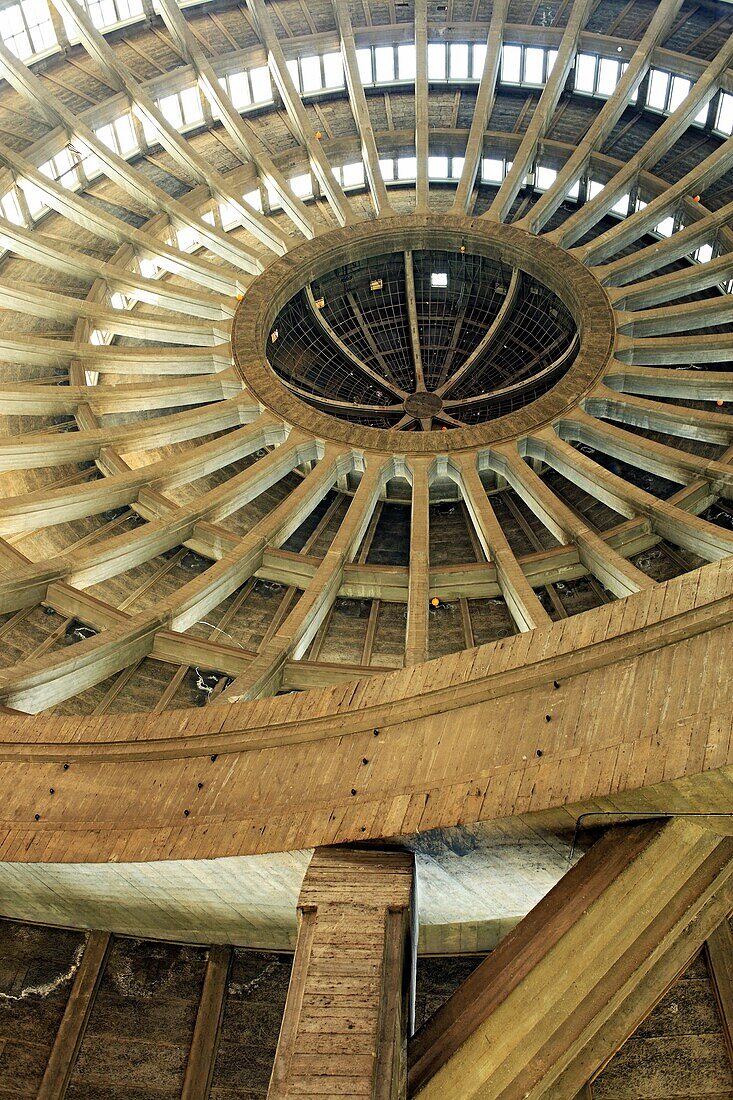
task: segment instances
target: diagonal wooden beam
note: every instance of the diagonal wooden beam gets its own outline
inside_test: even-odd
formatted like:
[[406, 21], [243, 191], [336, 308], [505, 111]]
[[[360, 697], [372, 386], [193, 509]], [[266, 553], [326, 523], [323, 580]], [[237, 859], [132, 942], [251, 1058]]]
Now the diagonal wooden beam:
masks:
[[416, 459], [409, 462], [412, 478], [412, 491], [410, 525], [410, 545], [406, 635], [405, 646], [405, 665], [410, 666], [426, 661], [428, 656], [429, 596], [429, 494], [431, 459]]
[[629, 159], [596, 196], [585, 203], [548, 236], [554, 243], [566, 248], [572, 245], [601, 220], [619, 198], [628, 192], [642, 171], [648, 171], [658, 163], [679, 139], [702, 109], [716, 93], [722, 77], [733, 59], [733, 36], [731, 36], [710, 63], [678, 108], [670, 114], [637, 153]]
[[200, 87], [243, 159], [255, 163], [261, 180], [276, 193], [290, 218], [308, 239], [316, 235], [316, 223], [311, 212], [303, 201], [293, 193], [281, 171], [275, 164], [261, 140], [244, 122], [221, 84], [213, 66], [208, 60], [193, 34], [184, 15], [174, 0], [159, 0], [158, 9], [162, 18], [175, 41], [184, 53], [195, 72]]
[[429, 90], [427, 66], [428, 32], [427, 0], [415, 0], [415, 39], [416, 61], [415, 94], [415, 145], [417, 166], [416, 171], [416, 211], [426, 213], [429, 209], [429, 179], [428, 168], [429, 146]]
[[211, 1081], [214, 1069], [227, 992], [228, 979], [233, 950], [227, 946], [214, 945], [209, 950], [209, 955], [181, 1093], [181, 1100], [208, 1100]]
[[724, 919], [708, 938], [705, 945], [708, 965], [719, 1010], [729, 1057], [733, 1065], [733, 930], [729, 919]]
[[488, 33], [486, 54], [466, 147], [464, 163], [453, 204], [452, 211], [457, 214], [465, 214], [470, 211], [473, 187], [478, 173], [482, 155], [485, 132], [493, 107], [501, 58], [504, 31], [509, 7], [509, 0], [497, 0], [493, 5]]
[[425, 1100], [460, 1096], [464, 1100], [501, 1096], [503, 1100], [545, 1100], [575, 1096], [640, 1024], [733, 906], [733, 840], [688, 819], [680, 818], [610, 831], [575, 865], [426, 1024], [410, 1044], [409, 1094]]
[[528, 172], [532, 167], [539, 144], [551, 125], [557, 105], [575, 61], [580, 34], [594, 5], [594, 0], [574, 0], [554, 65], [512, 164], [493, 201], [483, 216], [491, 221], [504, 222]]
[[93, 931], [89, 935], [55, 1039], [37, 1095], [37, 1100], [64, 1100], [84, 1033], [104, 970], [112, 938], [108, 932]]
[[682, 4], [682, 0], [661, 0], [655, 10], [649, 25], [616, 88], [602, 108], [551, 186], [537, 201], [526, 216], [516, 223], [531, 232], [538, 234], [560, 205], [575, 182], [580, 179], [593, 151], [598, 149], [616, 124], [649, 68], [654, 50], [666, 37]]
[[358, 65], [353, 26], [347, 0], [331, 0], [340, 38], [340, 44], [350, 105], [361, 140], [362, 157], [375, 209], [378, 215], [387, 216], [393, 215], [379, 162], [379, 156], [365, 92]]
[[307, 112], [290, 74], [280, 41], [266, 6], [263, 0], [246, 0], [248, 9], [255, 21], [261, 41], [267, 52], [271, 72], [289, 117], [308, 156], [313, 172], [339, 223], [345, 225], [355, 221], [355, 214], [342, 188], [335, 178], [329, 161], [315, 134]]

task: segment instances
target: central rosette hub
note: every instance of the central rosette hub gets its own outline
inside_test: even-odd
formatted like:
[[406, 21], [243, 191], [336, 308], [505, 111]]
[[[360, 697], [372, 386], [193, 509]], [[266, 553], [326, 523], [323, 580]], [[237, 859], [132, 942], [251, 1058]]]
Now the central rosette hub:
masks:
[[404, 406], [405, 412], [418, 419], [430, 418], [441, 412], [443, 405], [442, 399], [437, 393], [425, 392], [417, 392], [408, 396], [404, 402]]

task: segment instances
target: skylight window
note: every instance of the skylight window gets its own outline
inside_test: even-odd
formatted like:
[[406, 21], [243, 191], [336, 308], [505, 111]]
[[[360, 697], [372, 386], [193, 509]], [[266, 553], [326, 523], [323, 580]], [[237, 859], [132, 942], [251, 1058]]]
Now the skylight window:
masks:
[[451, 163], [451, 178], [458, 179], [461, 177], [465, 163], [465, 157], [453, 157]]
[[629, 205], [630, 197], [628, 193], [621, 196], [611, 207], [611, 212], [625, 218], [629, 211]]
[[301, 198], [308, 198], [313, 196], [313, 185], [310, 173], [306, 173], [291, 178], [289, 181], [290, 186], [294, 194]]
[[444, 43], [428, 43], [427, 60], [428, 80], [444, 80], [446, 77], [446, 47]]
[[272, 90], [269, 69], [266, 65], [249, 70], [250, 83], [253, 103], [263, 103], [272, 101]]
[[710, 244], [707, 244], [700, 246], [694, 254], [693, 259], [700, 263], [707, 263], [713, 258], [713, 249]]
[[504, 177], [504, 165], [502, 160], [493, 158], [482, 158], [482, 181], [490, 183], [500, 184]]
[[376, 79], [377, 82], [389, 82], [394, 80], [395, 76], [395, 52], [393, 47], [379, 47], [374, 50]]
[[516, 45], [503, 45], [502, 50], [501, 73], [501, 81], [508, 83], [521, 83], [521, 75], [522, 47]]
[[448, 274], [444, 272], [433, 272], [431, 275], [431, 287], [443, 289], [447, 288], [448, 284]]
[[449, 47], [449, 51], [450, 79], [467, 79], [469, 75], [469, 45], [461, 43], [452, 43]]
[[262, 197], [259, 188], [257, 188], [243, 196], [243, 201], [248, 205], [261, 213], [263, 208], [262, 203]]
[[302, 91], [299, 63], [297, 58], [287, 60], [286, 65], [290, 76], [297, 90]]
[[240, 222], [240, 216], [234, 207], [229, 202], [221, 202], [219, 205], [219, 210], [222, 228], [227, 231]]
[[369, 48], [356, 50], [356, 55], [360, 78], [363, 84], [370, 85], [374, 83], [373, 69], [372, 50]]
[[439, 180], [444, 180], [449, 178], [449, 158], [446, 156], [430, 156], [428, 159], [428, 172], [429, 178]]
[[379, 164], [382, 176], [385, 182], [395, 180], [395, 164], [393, 159], [389, 158], [390, 159], [380, 159]]
[[58, 44], [50, 17], [47, 0], [22, 0], [21, 3], [14, 4], [2, 9], [1, 28], [0, 34], [7, 47], [21, 60], [26, 60], [35, 54], [45, 52]]
[[672, 79], [667, 108], [669, 112], [674, 112], [686, 98], [692, 86], [692, 81], [675, 75]]
[[416, 76], [416, 49], [414, 44], [404, 44], [397, 47], [398, 76], [400, 80], [415, 80]]
[[670, 237], [674, 231], [674, 218], [671, 215], [663, 220], [654, 227], [654, 232], [659, 235], [665, 237]]
[[523, 82], [528, 84], [541, 85], [544, 83], [544, 71], [545, 52], [542, 48], [529, 47], [524, 50], [523, 77]]
[[604, 184], [600, 182], [592, 180], [588, 180], [587, 194], [588, 200], [591, 200], [597, 196], [604, 188]]
[[538, 189], [542, 191], [547, 190], [553, 184], [557, 177], [557, 171], [548, 167], [544, 167], [538, 166], [536, 173], [536, 185]]
[[485, 44], [477, 44], [472, 47], [472, 53], [473, 73], [474, 77], [480, 79], [483, 71], [487, 50], [487, 45]]
[[665, 110], [667, 99], [667, 92], [669, 84], [670, 75], [662, 70], [652, 69], [650, 75], [647, 99], [647, 107], [661, 111]]
[[575, 79], [575, 90], [581, 92], [593, 94], [595, 87], [595, 83], [597, 59], [595, 56], [587, 54], [578, 54], [576, 62]]
[[547, 51], [547, 77], [549, 77], [554, 67], [558, 54], [558, 50], [553, 49]]
[[24, 220], [15, 190], [11, 190], [0, 199], [0, 208], [5, 219], [13, 224], [20, 225], [24, 225]]
[[597, 93], [608, 98], [615, 90], [620, 78], [621, 67], [619, 62], [613, 59], [601, 58], [599, 62], [598, 71]]
[[344, 187], [358, 187], [363, 186], [365, 177], [364, 170], [364, 166], [362, 161], [357, 161], [349, 164], [345, 164], [342, 168], [342, 182]]
[[733, 95], [726, 93], [721, 93], [717, 110], [714, 129], [719, 133], [726, 136], [730, 136], [733, 131]]
[[415, 180], [417, 172], [417, 161], [415, 157], [400, 157], [397, 161], [397, 169], [398, 179], [403, 180]]
[[220, 78], [220, 82], [228, 94], [233, 106], [238, 110], [251, 104], [251, 96], [248, 78], [246, 72], [241, 72], [233, 72], [222, 78]]
[[323, 55], [324, 87], [329, 88], [338, 88], [344, 86], [344, 80], [343, 61], [340, 52], [331, 52]]
[[321, 60], [319, 56], [309, 56], [300, 59], [302, 83], [302, 88], [303, 92], [311, 92], [319, 90], [323, 87], [323, 82], [321, 68]]

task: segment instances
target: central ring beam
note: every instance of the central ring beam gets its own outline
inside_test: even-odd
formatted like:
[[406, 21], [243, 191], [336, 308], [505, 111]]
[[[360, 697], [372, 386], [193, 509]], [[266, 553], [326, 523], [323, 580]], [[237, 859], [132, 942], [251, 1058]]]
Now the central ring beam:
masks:
[[[232, 331], [233, 358], [247, 388], [263, 405], [290, 423], [320, 438], [367, 450], [405, 454], [450, 453], [503, 442], [550, 424], [572, 408], [601, 380], [614, 349], [614, 317], [608, 296], [594, 275], [569, 253], [514, 226], [488, 223], [485, 219], [458, 216], [414, 214], [347, 226], [306, 242], [276, 260], [251, 284], [235, 315]], [[405, 433], [394, 429], [379, 429], [346, 422], [310, 406], [286, 387], [271, 368], [264, 350], [277, 315], [297, 291], [341, 266], [388, 252], [432, 249], [460, 253], [461, 248], [526, 272], [555, 293], [573, 316], [579, 335], [579, 351], [568, 371], [549, 391], [524, 408], [479, 425], [442, 432]]]

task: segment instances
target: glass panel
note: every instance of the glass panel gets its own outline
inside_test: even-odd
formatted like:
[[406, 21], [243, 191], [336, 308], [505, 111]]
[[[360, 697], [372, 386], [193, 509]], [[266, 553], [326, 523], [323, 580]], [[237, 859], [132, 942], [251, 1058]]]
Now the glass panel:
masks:
[[575, 90], [592, 94], [595, 88], [595, 79], [597, 58], [593, 55], [583, 54], [579, 54], [576, 62], [575, 85]]
[[414, 44], [405, 44], [397, 47], [398, 65], [398, 76], [400, 80], [414, 80], [416, 76], [416, 49]]
[[542, 85], [544, 81], [544, 64], [545, 54], [543, 48], [527, 47], [524, 52], [524, 70], [523, 79], [525, 83], [537, 85]]
[[475, 44], [472, 49], [472, 60], [473, 64], [472, 71], [473, 77], [480, 80], [483, 70], [487, 49], [486, 44]]
[[254, 103], [268, 102], [272, 100], [272, 90], [269, 70], [267, 66], [262, 66], [250, 70], [249, 74], [252, 93], [252, 99]]
[[379, 47], [375, 49], [375, 56], [376, 78], [377, 82], [389, 82], [394, 80], [395, 74], [395, 52], [393, 46], [387, 47]]
[[334, 52], [323, 55], [323, 64], [326, 88], [336, 88], [344, 86], [343, 64], [340, 52]]
[[417, 162], [415, 157], [399, 157], [397, 163], [398, 179], [403, 180], [414, 180], [416, 177]]
[[469, 48], [467, 44], [457, 43], [452, 43], [449, 48], [450, 60], [450, 77], [453, 79], [468, 79], [469, 52]]
[[428, 46], [428, 78], [431, 80], [444, 80], [446, 77], [446, 48], [444, 43], [430, 43]]
[[447, 156], [430, 156], [428, 159], [428, 174], [430, 179], [448, 179], [449, 161]]
[[669, 80], [669, 74], [660, 70], [652, 69], [649, 82], [647, 101], [647, 105], [652, 108], [660, 110], [664, 110], [666, 105], [666, 99]]
[[504, 175], [504, 170], [503, 161], [499, 159], [489, 158], [482, 158], [482, 180], [486, 182], [495, 183], [501, 183]]
[[510, 45], [504, 45], [502, 49], [501, 76], [502, 81], [510, 83], [519, 83], [521, 78], [521, 55], [522, 51], [520, 46]]
[[310, 92], [318, 90], [322, 87], [321, 65], [319, 56], [309, 56], [301, 59], [301, 65], [302, 87], [304, 92]]
[[368, 85], [373, 84], [374, 80], [373, 73], [372, 50], [368, 48], [356, 50], [357, 62], [361, 79], [363, 84]]
[[598, 85], [597, 90], [599, 94], [607, 97], [611, 95], [616, 88], [619, 79], [620, 69], [620, 65], [618, 61], [606, 58], [602, 58], [599, 63], [598, 76]]
[[669, 112], [674, 112], [687, 96], [692, 86], [692, 82], [684, 78], [676, 76], [672, 78], [668, 107]]

